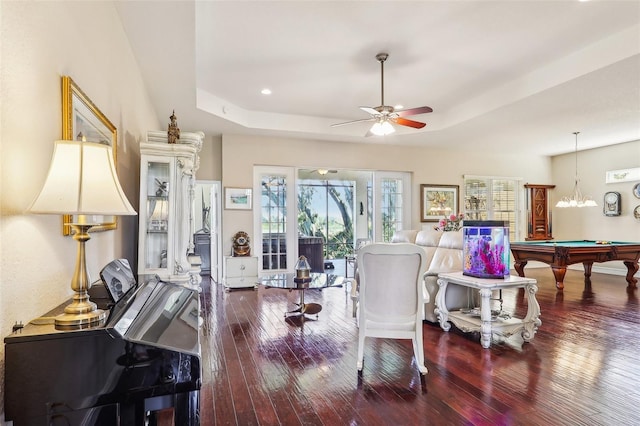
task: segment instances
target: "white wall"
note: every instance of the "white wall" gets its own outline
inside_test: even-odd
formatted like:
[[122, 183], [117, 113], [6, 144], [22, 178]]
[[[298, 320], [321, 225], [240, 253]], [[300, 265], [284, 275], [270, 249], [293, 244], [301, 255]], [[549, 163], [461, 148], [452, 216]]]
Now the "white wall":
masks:
[[[412, 147], [376, 144], [361, 144], [292, 139], [224, 135], [222, 141], [222, 182], [224, 187], [252, 187], [253, 165], [297, 166], [311, 168], [328, 167], [363, 170], [407, 171], [413, 173], [412, 204], [412, 228], [421, 229], [419, 184], [453, 184], [463, 186], [463, 174], [516, 177], [523, 177], [523, 183], [551, 184], [551, 163], [548, 157], [526, 157], [491, 153], [470, 155], [464, 152], [450, 150], [446, 151]], [[223, 254], [231, 253], [231, 236], [241, 229], [253, 234], [252, 213], [248, 211], [224, 210], [223, 215]]]
[[[640, 241], [640, 221], [634, 218], [633, 209], [640, 204], [640, 200], [633, 195], [632, 188], [639, 181], [605, 184], [606, 171], [640, 167], [640, 140], [603, 148], [580, 151], [578, 155], [578, 168], [579, 186], [584, 195], [590, 196], [598, 203], [598, 207], [577, 209], [565, 209], [553, 208], [553, 235], [557, 240], [580, 239], [618, 241]], [[562, 197], [571, 195], [575, 179], [576, 161], [575, 153], [552, 157], [552, 180], [556, 187], [551, 193], [552, 206]], [[618, 191], [621, 195], [622, 215], [615, 217], [603, 216], [603, 196], [606, 191]], [[622, 262], [609, 262], [604, 264], [594, 264], [594, 271], [617, 273], [627, 273]], [[610, 268], [616, 270], [605, 270]]]
[[[60, 216], [30, 215], [26, 211], [44, 181], [53, 150], [53, 141], [61, 137], [61, 75], [69, 75], [118, 129], [118, 171], [122, 185], [129, 199], [137, 211], [139, 170], [139, 140], [145, 138], [147, 130], [165, 128], [154, 113], [138, 69], [114, 6], [109, 2], [35, 2], [1, 1], [1, 52], [0, 97], [1, 101], [0, 258], [0, 336], [8, 336], [15, 321], [26, 322], [50, 310], [71, 296], [70, 282], [75, 264], [76, 244], [71, 238], [62, 236]], [[93, 279], [97, 279], [99, 270], [113, 258], [122, 257], [135, 261], [137, 242], [137, 217], [122, 217], [118, 230], [93, 234], [87, 245], [88, 269]], [[4, 377], [4, 345], [0, 345], [0, 377]], [[0, 411], [0, 422], [4, 417], [4, 407]], [[0, 382], [0, 395], [4, 384], [3, 378]]]

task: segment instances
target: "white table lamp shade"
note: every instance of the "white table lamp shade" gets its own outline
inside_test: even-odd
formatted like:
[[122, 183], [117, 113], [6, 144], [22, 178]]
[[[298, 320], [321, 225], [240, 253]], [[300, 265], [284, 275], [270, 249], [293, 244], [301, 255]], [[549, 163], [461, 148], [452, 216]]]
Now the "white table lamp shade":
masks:
[[111, 147], [96, 143], [64, 140], [55, 142], [54, 151], [48, 175], [41, 191], [29, 209], [33, 213], [67, 214], [76, 215], [133, 215], [137, 214], [129, 202], [119, 183], [116, 171]]

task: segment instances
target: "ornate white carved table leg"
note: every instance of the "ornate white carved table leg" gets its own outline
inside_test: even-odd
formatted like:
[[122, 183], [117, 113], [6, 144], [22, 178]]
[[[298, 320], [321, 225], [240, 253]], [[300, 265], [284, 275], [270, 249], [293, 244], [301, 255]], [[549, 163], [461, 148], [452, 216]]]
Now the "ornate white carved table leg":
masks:
[[483, 348], [489, 348], [491, 344], [492, 331], [491, 312], [491, 303], [492, 289], [484, 288], [480, 289], [481, 303], [481, 343]]
[[446, 292], [448, 281], [442, 278], [437, 278], [437, 284], [439, 285], [439, 289], [436, 295], [434, 312], [438, 319], [439, 323], [441, 327], [444, 331], [448, 331], [451, 327], [448, 317], [448, 310], [446, 306]]
[[527, 342], [531, 341], [534, 337], [539, 327], [541, 326], [542, 322], [539, 318], [540, 316], [540, 307], [535, 296], [538, 290], [537, 284], [526, 284], [524, 288], [527, 297], [528, 305], [528, 309], [527, 314], [523, 320], [524, 327], [522, 333], [523, 340]]

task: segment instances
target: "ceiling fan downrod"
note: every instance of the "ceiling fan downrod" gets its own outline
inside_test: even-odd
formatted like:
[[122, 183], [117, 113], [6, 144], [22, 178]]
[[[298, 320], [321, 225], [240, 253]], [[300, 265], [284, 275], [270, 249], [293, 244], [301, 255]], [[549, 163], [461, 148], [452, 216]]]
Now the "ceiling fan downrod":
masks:
[[384, 63], [388, 57], [388, 53], [379, 53], [376, 55], [376, 59], [380, 62], [381, 66], [381, 105], [383, 106], [385, 105], [384, 100]]

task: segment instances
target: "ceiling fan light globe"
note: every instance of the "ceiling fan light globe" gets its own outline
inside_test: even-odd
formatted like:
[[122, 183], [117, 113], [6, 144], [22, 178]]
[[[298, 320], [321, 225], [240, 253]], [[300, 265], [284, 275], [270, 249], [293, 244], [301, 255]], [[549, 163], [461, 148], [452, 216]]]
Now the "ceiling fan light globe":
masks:
[[383, 136], [388, 135], [394, 132], [395, 132], [395, 130], [393, 126], [387, 121], [384, 121], [380, 122], [381, 121], [374, 123], [374, 124], [370, 130], [371, 133], [377, 136]]
[[390, 134], [395, 132], [395, 128], [387, 121], [386, 121], [382, 123], [383, 134], [386, 135]]
[[382, 136], [383, 134], [383, 132], [381, 123], [377, 122], [371, 127], [370, 132], [373, 134], [377, 136]]

